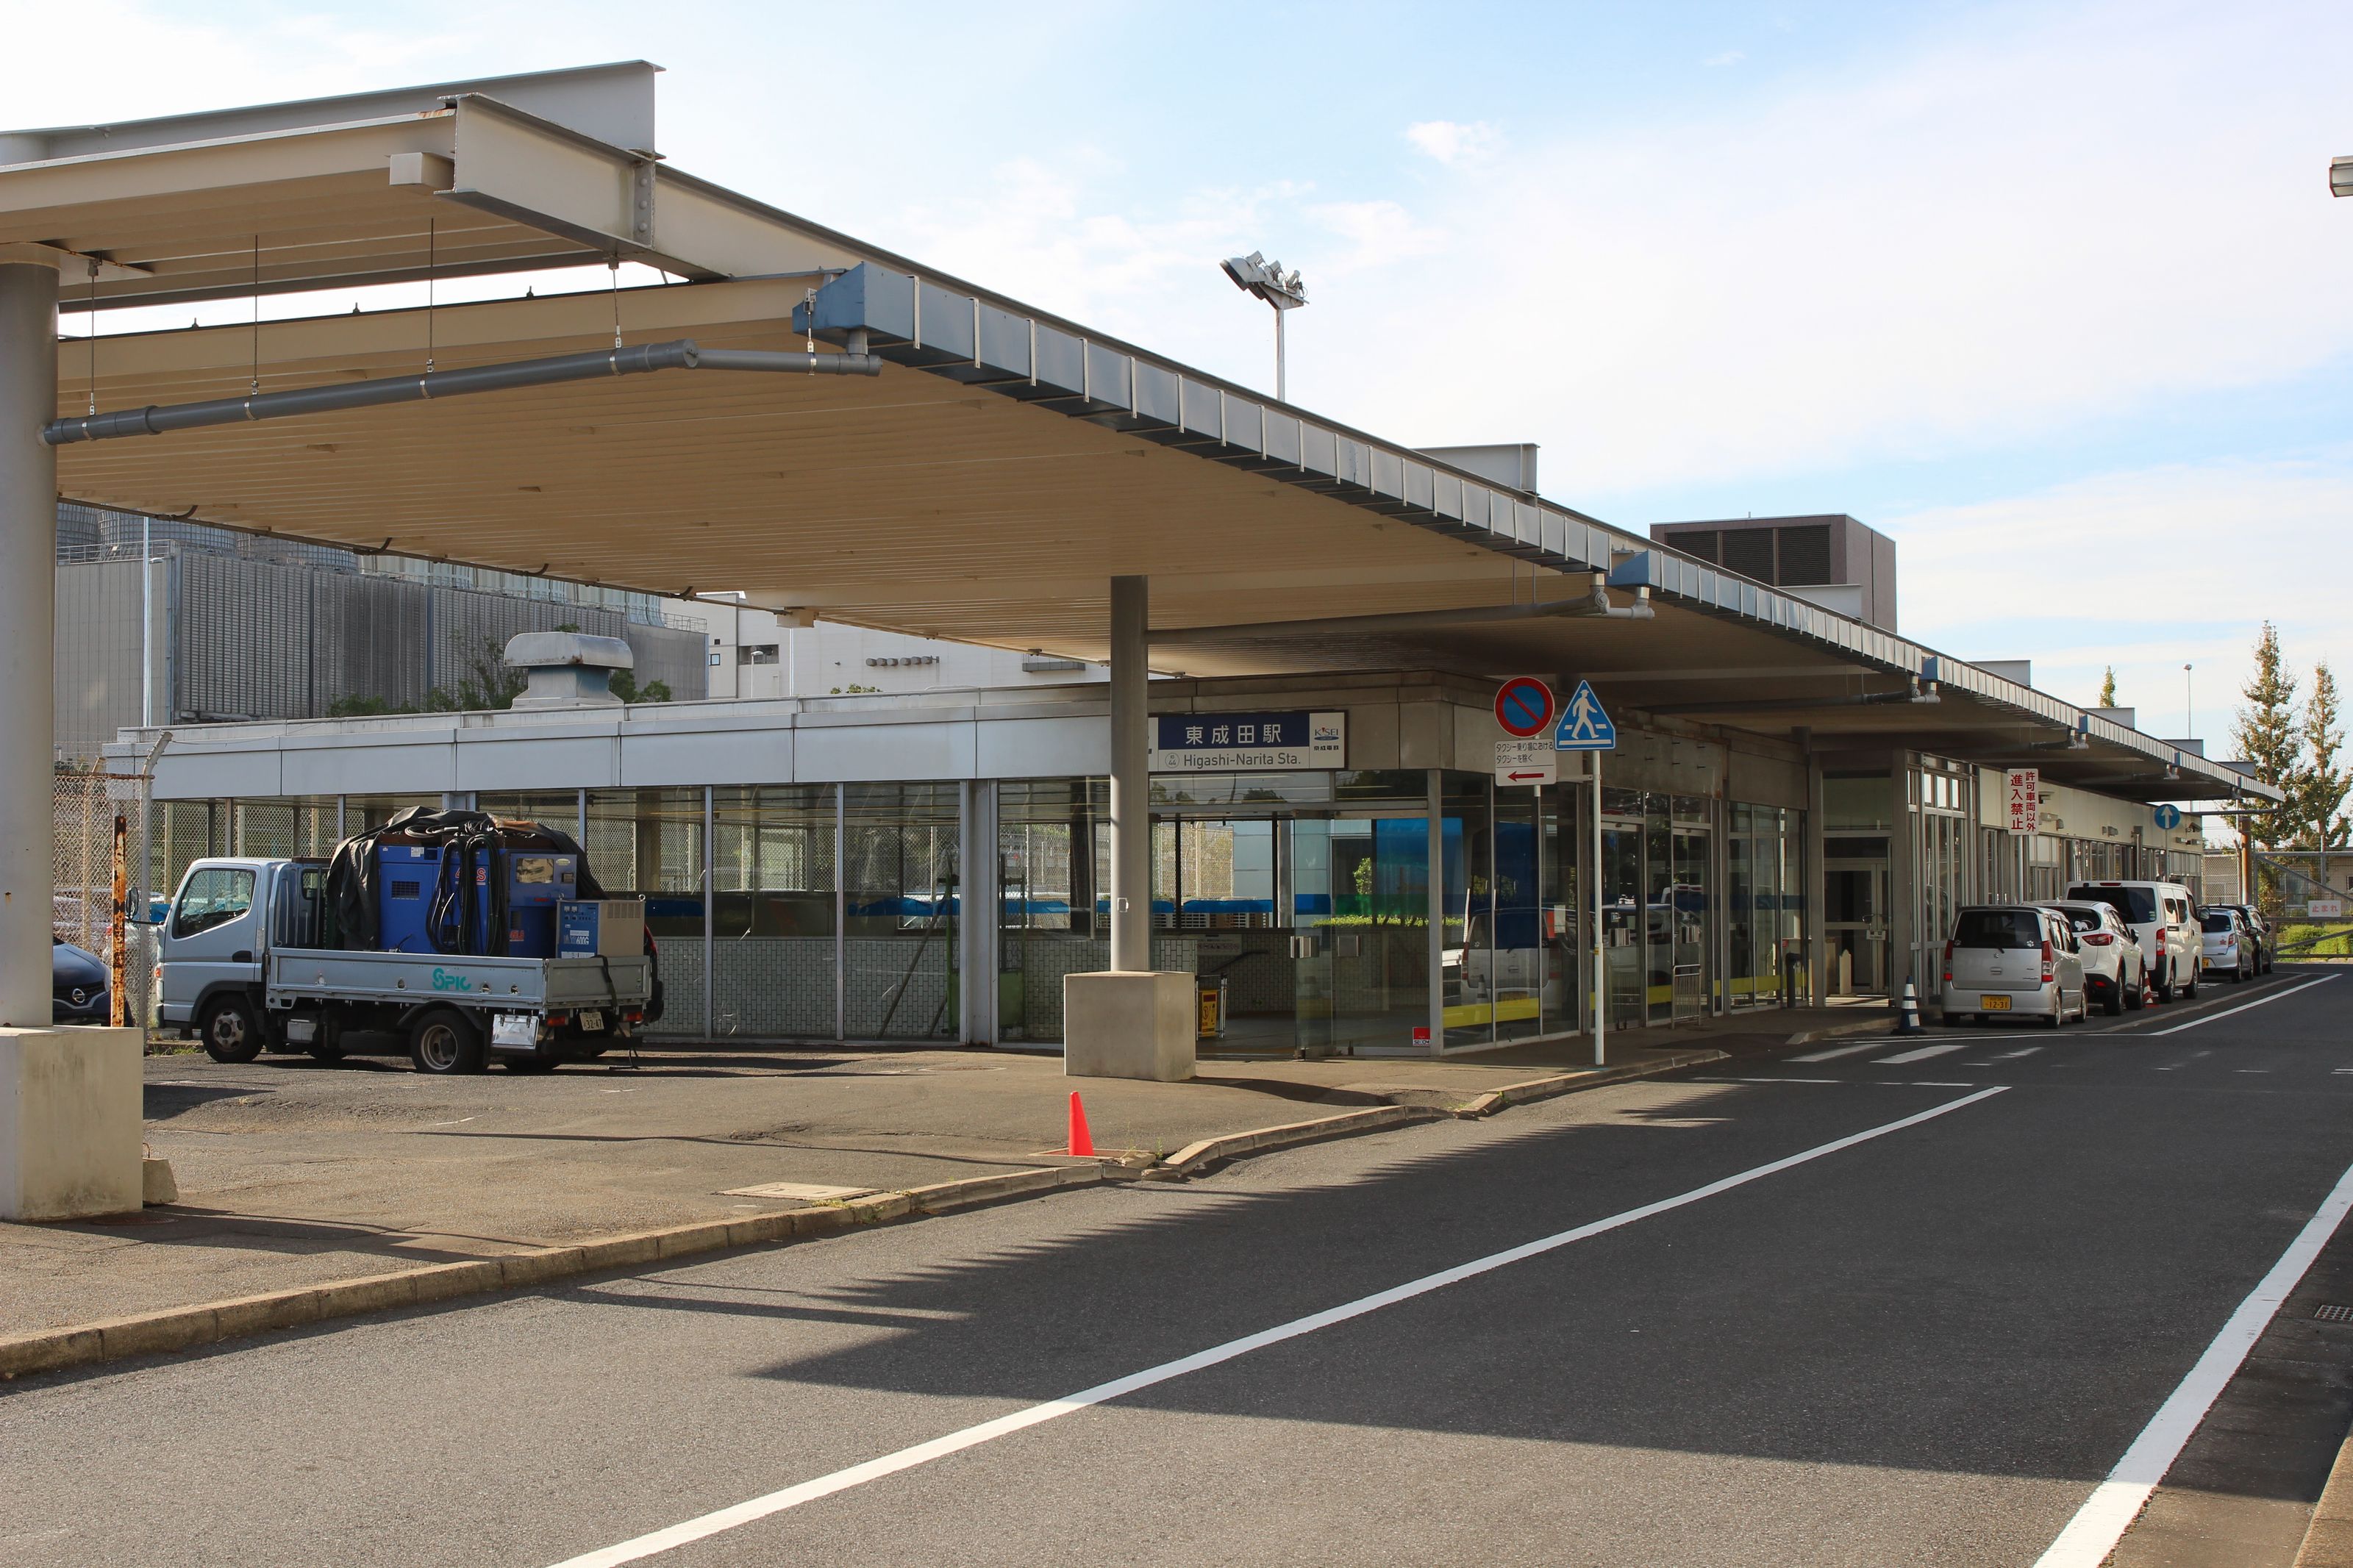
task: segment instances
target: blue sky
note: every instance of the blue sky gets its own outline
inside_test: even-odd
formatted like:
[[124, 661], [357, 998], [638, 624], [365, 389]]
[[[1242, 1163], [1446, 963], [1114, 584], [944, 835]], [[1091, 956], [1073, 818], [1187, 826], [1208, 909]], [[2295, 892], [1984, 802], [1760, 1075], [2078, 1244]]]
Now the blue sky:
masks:
[[1, 0], [16, 36], [44, 44], [0, 64], [0, 98], [16, 124], [97, 120], [632, 57], [664, 65], [661, 150], [685, 168], [1244, 382], [1271, 382], [1267, 316], [1216, 272], [1219, 256], [1259, 247], [1305, 272], [1314, 302], [1291, 321], [1293, 401], [1408, 442], [1538, 441], [1546, 493], [1622, 525], [1744, 512], [1850, 511], [1898, 538], [1905, 631], [1961, 657], [2032, 657], [2044, 688], [2088, 701], [2107, 662], [2151, 730], [2181, 731], [2181, 663], [2198, 665], [2196, 728], [2220, 753], [2257, 623], [2274, 617], [2297, 664], [2353, 658], [2330, 589], [2352, 579], [2353, 204], [2327, 196], [2326, 161], [2353, 144], [2342, 77], [2353, 11], [2303, 5], [1053, 5], [676, 6], [486, 3], [390, 21], [377, 6], [25, 5]]

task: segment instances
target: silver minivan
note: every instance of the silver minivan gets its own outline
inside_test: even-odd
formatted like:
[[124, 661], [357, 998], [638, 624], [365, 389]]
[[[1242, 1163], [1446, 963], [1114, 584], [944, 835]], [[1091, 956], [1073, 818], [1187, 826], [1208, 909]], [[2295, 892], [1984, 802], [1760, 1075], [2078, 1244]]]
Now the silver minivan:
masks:
[[1949, 1026], [1968, 1017], [1996, 1019], [2021, 1016], [2047, 1022], [2052, 1027], [2088, 1016], [2083, 959], [2073, 926], [2065, 914], [2037, 905], [1968, 905], [1959, 910], [1945, 951], [1941, 1008], [1943, 1022]]
[[2118, 910], [2141, 943], [2150, 982], [2159, 1001], [2195, 997], [2200, 973], [2203, 934], [2189, 890], [2182, 884], [2150, 880], [2105, 880], [2072, 884], [2065, 896], [2069, 900], [2106, 902]]

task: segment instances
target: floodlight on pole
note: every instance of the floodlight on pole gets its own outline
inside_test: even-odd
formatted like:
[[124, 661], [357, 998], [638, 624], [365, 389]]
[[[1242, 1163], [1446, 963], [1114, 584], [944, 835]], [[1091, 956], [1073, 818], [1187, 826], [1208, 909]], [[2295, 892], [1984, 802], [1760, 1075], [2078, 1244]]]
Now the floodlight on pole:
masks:
[[2353, 195], [2353, 156], [2341, 156], [2332, 159], [2329, 168], [2329, 184], [2332, 196], [2340, 197]]
[[1277, 376], [1276, 395], [1279, 402], [1287, 402], [1283, 321], [1284, 314], [1309, 302], [1300, 273], [1294, 269], [1286, 274], [1280, 261], [1268, 262], [1261, 252], [1253, 251], [1249, 257], [1228, 258], [1221, 263], [1222, 269], [1236, 286], [1270, 305], [1275, 312], [1276, 363]]

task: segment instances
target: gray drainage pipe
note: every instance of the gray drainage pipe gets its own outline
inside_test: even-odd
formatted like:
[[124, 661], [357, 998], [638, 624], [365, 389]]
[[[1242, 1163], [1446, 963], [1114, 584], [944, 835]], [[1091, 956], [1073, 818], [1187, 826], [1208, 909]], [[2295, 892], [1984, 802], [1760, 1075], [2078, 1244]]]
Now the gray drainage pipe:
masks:
[[152, 405], [51, 421], [41, 433], [49, 446], [343, 410], [674, 369], [705, 369], [794, 374], [879, 374], [881, 363], [874, 355], [700, 348], [689, 339], [615, 349], [172, 405]]

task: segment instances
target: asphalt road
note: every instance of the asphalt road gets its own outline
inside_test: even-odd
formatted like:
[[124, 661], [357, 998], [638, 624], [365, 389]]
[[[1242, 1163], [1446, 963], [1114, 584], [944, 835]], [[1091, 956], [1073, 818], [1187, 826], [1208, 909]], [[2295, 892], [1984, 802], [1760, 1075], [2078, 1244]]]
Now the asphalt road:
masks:
[[[28, 1382], [0, 1392], [0, 1563], [556, 1564], [1214, 1563], [1744, 1564], [2034, 1563], [2353, 1165], [2353, 976], [2284, 971], [2274, 981], [2097, 1031], [1964, 1031], [1693, 1079], [1596, 1090], [1479, 1123], [1442, 1123], [1269, 1157], [1187, 1186], [1123, 1185], [649, 1274], [253, 1342], [195, 1358]], [[758, 1514], [669, 1549], [607, 1550], [759, 1498]], [[1063, 1407], [1049, 1402], [1157, 1368], [1154, 1378]], [[1240, 1340], [1244, 1347], [1193, 1369], [1169, 1363]]]

